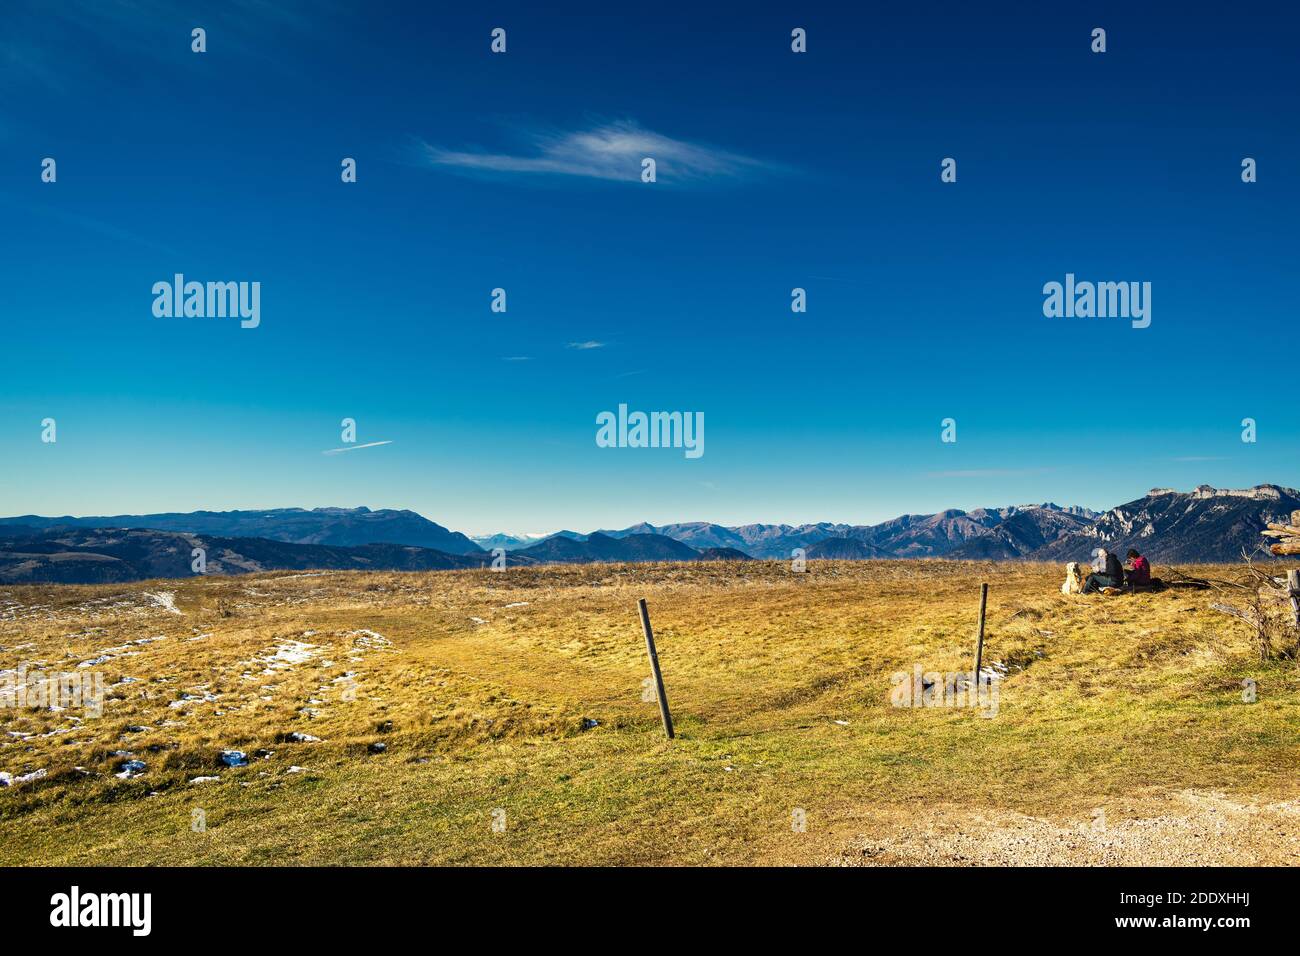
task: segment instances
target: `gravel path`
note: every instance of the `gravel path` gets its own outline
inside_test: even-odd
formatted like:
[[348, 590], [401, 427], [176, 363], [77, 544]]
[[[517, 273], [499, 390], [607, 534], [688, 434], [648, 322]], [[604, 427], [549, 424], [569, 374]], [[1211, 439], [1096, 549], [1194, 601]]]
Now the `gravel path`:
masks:
[[1218, 866], [1241, 865], [1300, 865], [1300, 799], [1268, 803], [1242, 803], [1213, 792], [1189, 790], [1158, 800], [1133, 801], [1131, 806], [1104, 807], [1089, 820], [1049, 820], [1003, 811], [976, 811], [947, 807], [929, 808], [891, 831], [857, 839], [827, 861], [834, 865], [863, 866], [915, 865], [1000, 866], [1071, 865]]

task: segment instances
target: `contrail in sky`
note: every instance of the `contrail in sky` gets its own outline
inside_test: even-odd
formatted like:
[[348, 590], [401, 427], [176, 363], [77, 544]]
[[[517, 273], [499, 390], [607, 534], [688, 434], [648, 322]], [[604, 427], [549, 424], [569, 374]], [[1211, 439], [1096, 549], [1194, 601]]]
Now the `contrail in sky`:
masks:
[[333, 455], [345, 452], [384, 445], [393, 443], [392, 440], [379, 441], [357, 445], [352, 445], [324, 451], [322, 454], [329, 455]]

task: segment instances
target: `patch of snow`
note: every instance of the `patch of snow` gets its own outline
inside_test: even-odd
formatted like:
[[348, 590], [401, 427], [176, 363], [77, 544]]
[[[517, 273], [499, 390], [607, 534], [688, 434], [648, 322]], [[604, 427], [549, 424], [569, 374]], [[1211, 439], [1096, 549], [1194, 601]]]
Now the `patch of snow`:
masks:
[[43, 768], [26, 774], [15, 776], [8, 773], [0, 773], [0, 785], [4, 787], [31, 782], [35, 780], [41, 779], [47, 776], [47, 770]]
[[319, 650], [318, 646], [295, 640], [285, 640], [272, 647], [268, 655], [253, 659], [257, 663], [265, 665], [265, 669], [260, 673], [264, 676], [272, 675], [280, 671], [287, 670], [298, 664], [304, 663], [312, 658]]
[[391, 641], [374, 631], [367, 629], [359, 629], [345, 634], [345, 636], [354, 638], [354, 646], [365, 647], [391, 647]]
[[145, 592], [144, 596], [152, 601], [154, 605], [172, 614], [179, 615], [183, 614], [175, 605], [175, 593], [170, 591], [162, 591], [157, 593]]
[[201, 696], [184, 692], [180, 696], [180, 698], [168, 704], [169, 708], [174, 709], [179, 709], [184, 707], [195, 701], [202, 702], [212, 702], [218, 700], [218, 695], [213, 694], [205, 691]]

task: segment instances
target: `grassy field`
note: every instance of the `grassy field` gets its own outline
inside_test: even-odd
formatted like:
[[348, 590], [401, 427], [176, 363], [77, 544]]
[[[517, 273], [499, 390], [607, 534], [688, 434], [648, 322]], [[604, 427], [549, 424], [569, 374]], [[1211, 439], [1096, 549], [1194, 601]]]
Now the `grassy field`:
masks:
[[[0, 790], [0, 864], [872, 864], [1018, 862], [1300, 863], [1300, 673], [1294, 660], [1260, 664], [1247, 626], [1208, 609], [1213, 595], [1189, 590], [1109, 598], [1061, 596], [1059, 566], [900, 562], [811, 562], [805, 575], [776, 562], [577, 567], [429, 573], [283, 573], [124, 585], [0, 587], [0, 669], [100, 671], [109, 688], [102, 718], [32, 708], [0, 710], [0, 772], [47, 774]], [[891, 673], [969, 670], [981, 580], [991, 583], [985, 661], [1007, 669], [993, 717], [972, 708], [891, 707]], [[667, 742], [642, 684], [649, 673], [635, 602], [648, 599], [678, 737]], [[271, 752], [237, 769], [221, 765], [224, 749]], [[126, 759], [145, 761], [139, 777], [115, 776]], [[1254, 703], [1242, 699], [1245, 678], [1258, 682]], [[295, 730], [319, 741], [286, 740]]]

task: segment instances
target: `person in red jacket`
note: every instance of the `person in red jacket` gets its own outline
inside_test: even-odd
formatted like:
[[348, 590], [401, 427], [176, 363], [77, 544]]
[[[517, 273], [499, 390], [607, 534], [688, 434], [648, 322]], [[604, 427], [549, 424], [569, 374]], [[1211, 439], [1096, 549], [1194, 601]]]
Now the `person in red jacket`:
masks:
[[1149, 561], [1135, 549], [1130, 548], [1127, 553], [1130, 565], [1125, 575], [1128, 585], [1149, 586], [1151, 582], [1151, 571]]

